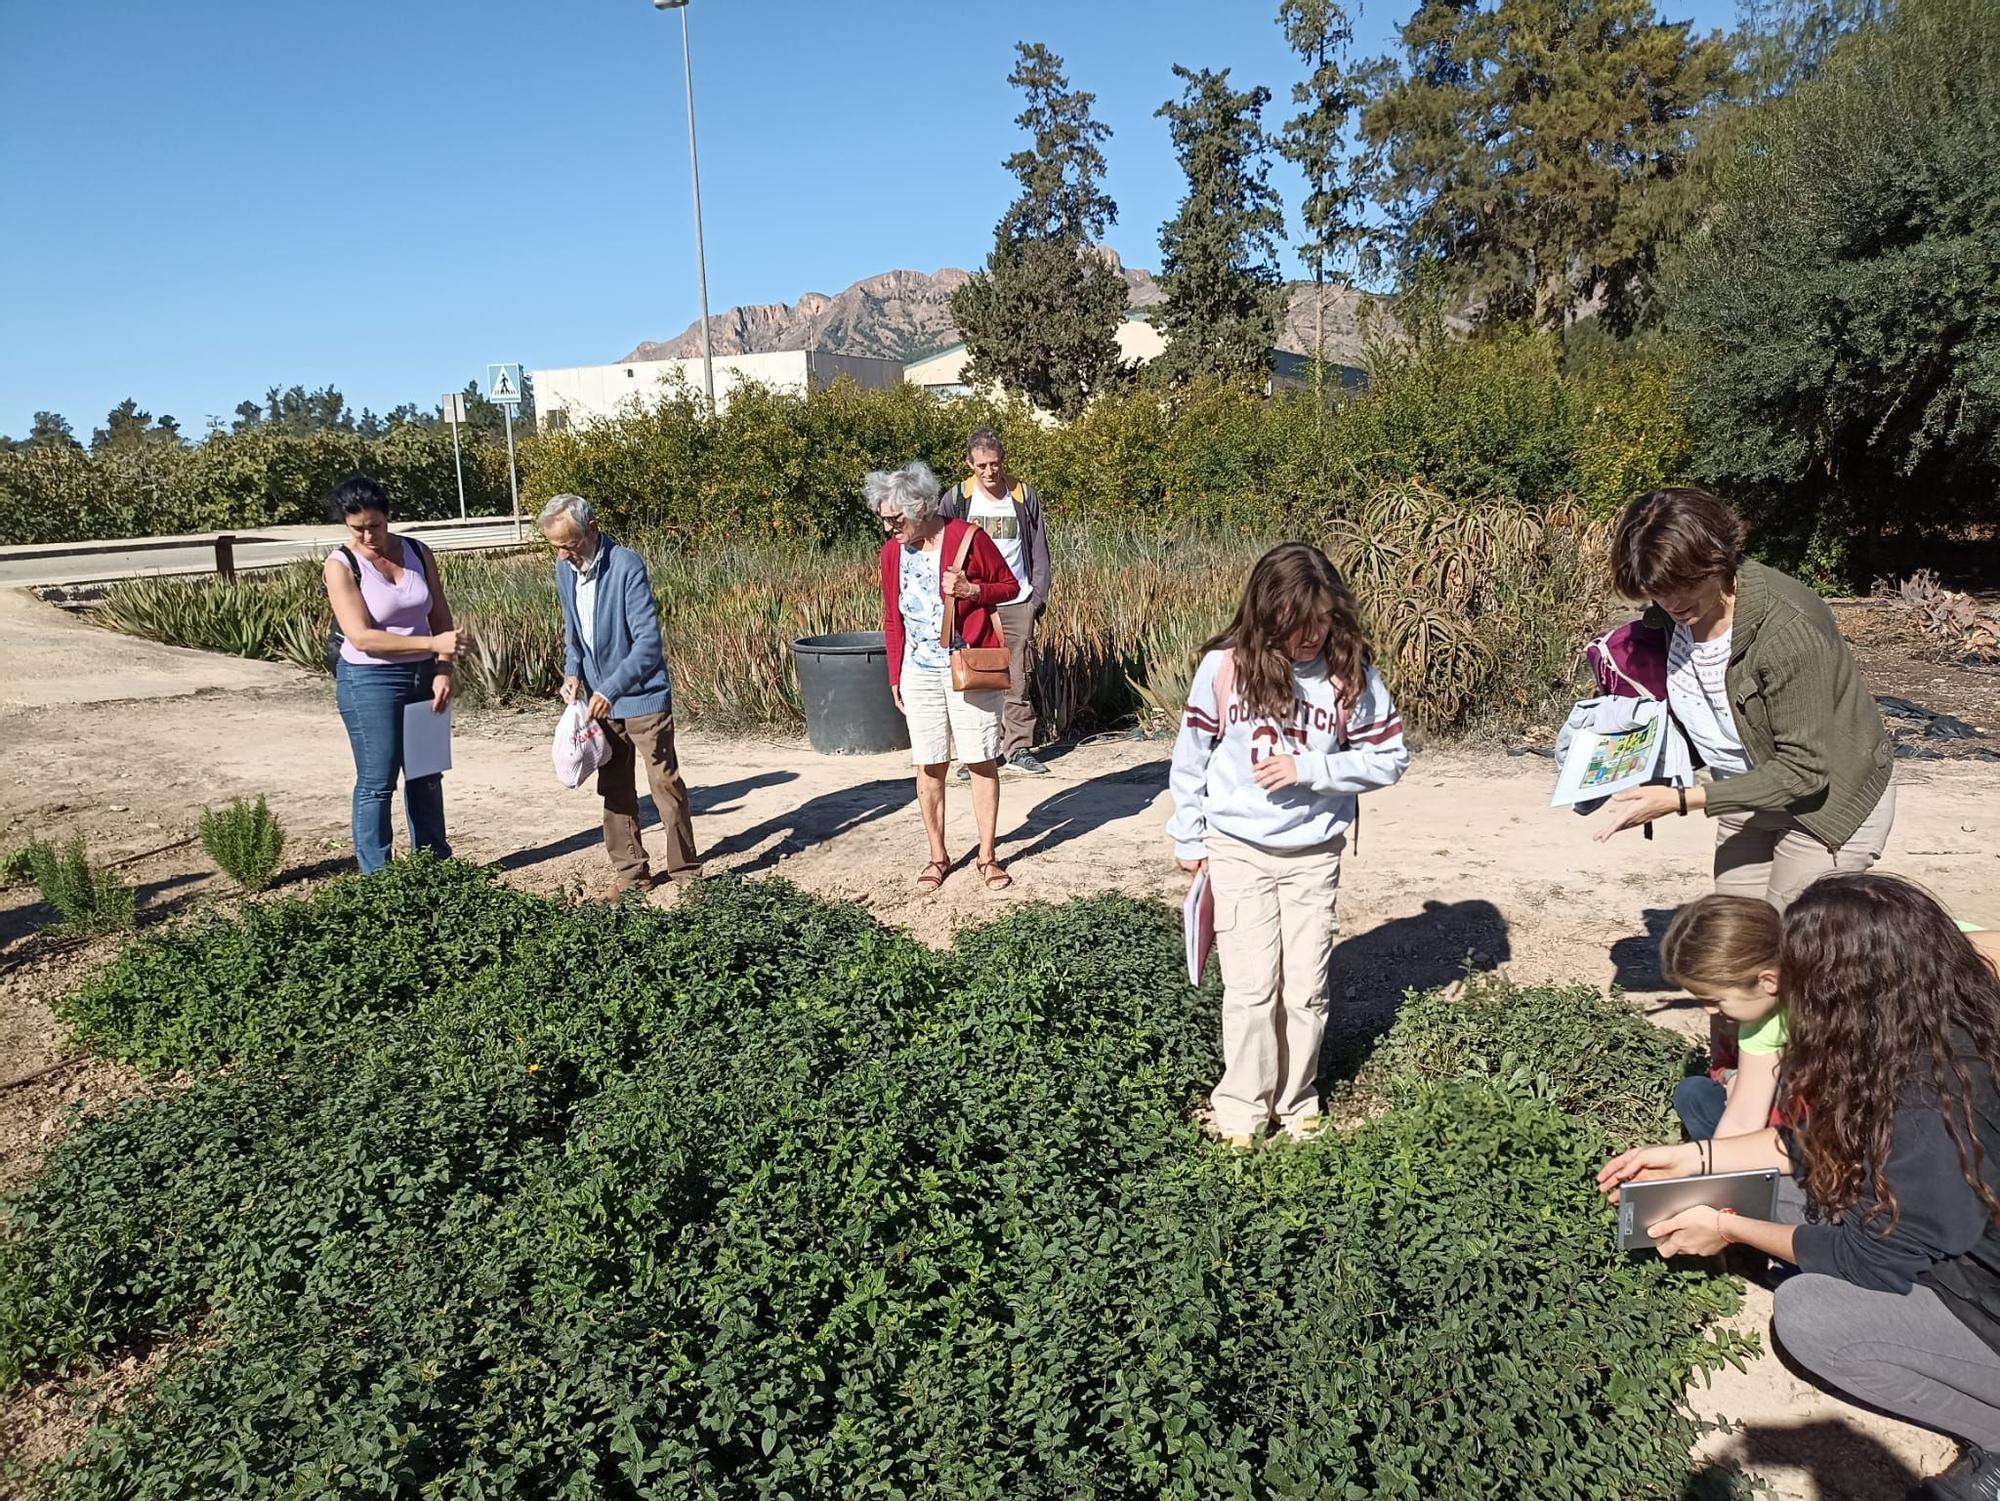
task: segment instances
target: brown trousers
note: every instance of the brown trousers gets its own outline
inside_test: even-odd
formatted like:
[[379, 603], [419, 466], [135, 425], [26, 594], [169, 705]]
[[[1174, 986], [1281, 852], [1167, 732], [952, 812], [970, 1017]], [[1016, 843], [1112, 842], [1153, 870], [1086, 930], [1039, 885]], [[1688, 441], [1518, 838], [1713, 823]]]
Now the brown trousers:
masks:
[[1020, 752], [1033, 749], [1037, 724], [1032, 698], [1035, 625], [1041, 602], [1031, 599], [1021, 603], [996, 607], [1009, 659], [1009, 686], [1001, 718], [1001, 759], [1005, 760]]
[[639, 802], [636, 785], [636, 763], [642, 758], [666, 842], [665, 870], [669, 877], [700, 874], [687, 792], [678, 767], [671, 712], [603, 722], [613, 755], [598, 772], [597, 789], [604, 805], [603, 824], [606, 850], [621, 886], [651, 879], [647, 853], [640, 837]]

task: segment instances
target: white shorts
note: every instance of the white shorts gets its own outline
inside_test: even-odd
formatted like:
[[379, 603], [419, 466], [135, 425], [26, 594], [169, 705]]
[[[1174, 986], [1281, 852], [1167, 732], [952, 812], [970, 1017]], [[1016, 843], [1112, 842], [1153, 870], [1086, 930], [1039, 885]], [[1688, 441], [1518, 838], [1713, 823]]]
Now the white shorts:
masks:
[[1001, 739], [1001, 714], [1006, 690], [979, 690], [963, 694], [950, 687], [950, 667], [927, 668], [905, 661], [900, 682], [915, 766], [941, 765], [955, 759], [967, 765], [997, 760]]

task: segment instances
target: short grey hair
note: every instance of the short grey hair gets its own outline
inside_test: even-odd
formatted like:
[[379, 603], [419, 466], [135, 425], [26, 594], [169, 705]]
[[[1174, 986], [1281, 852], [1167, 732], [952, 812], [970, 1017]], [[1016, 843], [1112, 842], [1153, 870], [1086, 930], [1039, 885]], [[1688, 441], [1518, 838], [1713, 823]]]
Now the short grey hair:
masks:
[[566, 519], [572, 522], [578, 535], [585, 533], [594, 522], [594, 509], [589, 501], [575, 494], [563, 493], [552, 497], [540, 511], [537, 522], [538, 529], [545, 533], [557, 521]]
[[870, 506], [879, 515], [886, 505], [907, 521], [922, 522], [937, 514], [940, 485], [935, 473], [922, 461], [913, 461], [898, 469], [872, 471], [863, 479], [863, 493]]
[[999, 432], [992, 426], [982, 425], [973, 429], [969, 434], [966, 445], [966, 455], [968, 459], [975, 453], [982, 450], [988, 450], [1004, 458], [1005, 449]]

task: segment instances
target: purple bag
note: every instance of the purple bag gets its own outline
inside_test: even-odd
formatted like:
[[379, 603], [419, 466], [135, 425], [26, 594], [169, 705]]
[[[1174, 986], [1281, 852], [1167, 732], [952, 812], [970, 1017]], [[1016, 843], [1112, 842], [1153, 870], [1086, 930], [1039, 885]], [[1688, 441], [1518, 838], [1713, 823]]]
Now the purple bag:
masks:
[[1584, 651], [1602, 695], [1622, 697], [1644, 697], [1664, 702], [1667, 696], [1667, 634], [1640, 621], [1631, 621], [1592, 640]]

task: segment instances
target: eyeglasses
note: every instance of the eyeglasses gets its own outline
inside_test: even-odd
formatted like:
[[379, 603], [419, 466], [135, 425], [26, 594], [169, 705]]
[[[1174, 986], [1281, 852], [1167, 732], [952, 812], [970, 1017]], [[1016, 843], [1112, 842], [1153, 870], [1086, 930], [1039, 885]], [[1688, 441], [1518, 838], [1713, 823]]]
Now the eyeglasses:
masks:
[[878, 513], [878, 518], [886, 532], [896, 532], [901, 530], [905, 524], [905, 518], [898, 516]]

